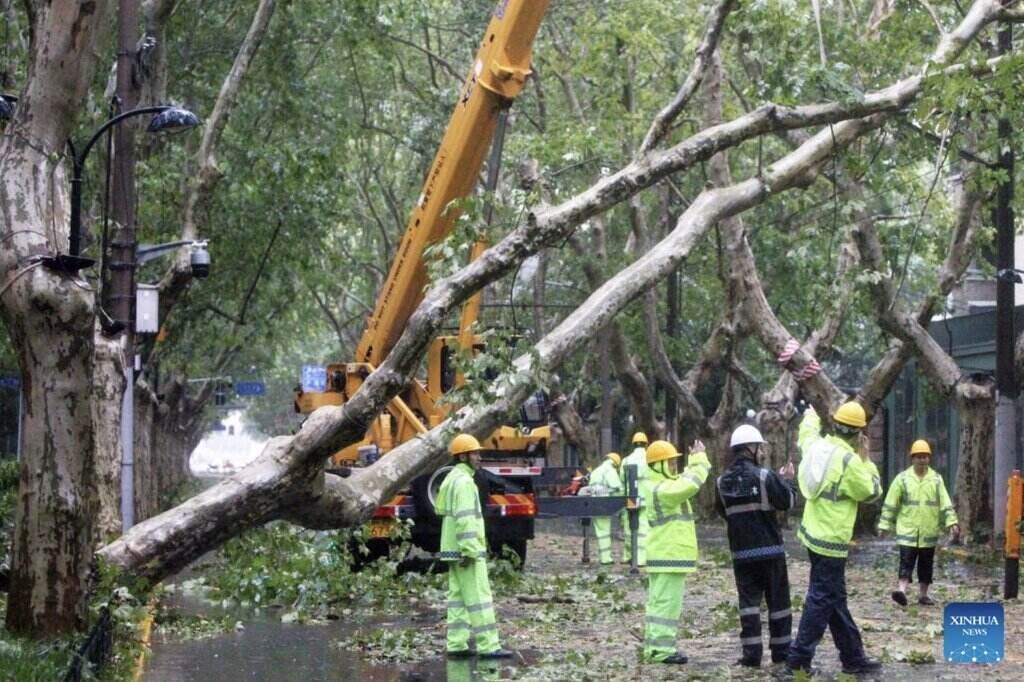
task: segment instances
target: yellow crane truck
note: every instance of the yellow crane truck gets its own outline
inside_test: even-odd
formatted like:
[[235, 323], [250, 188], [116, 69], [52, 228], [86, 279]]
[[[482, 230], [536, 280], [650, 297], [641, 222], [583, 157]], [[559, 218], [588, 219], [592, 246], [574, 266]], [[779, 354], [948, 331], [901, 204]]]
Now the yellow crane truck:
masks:
[[[427, 279], [424, 250], [450, 234], [460, 214], [453, 203], [473, 194], [484, 160], [494, 140], [487, 184], [494, 186], [504, 129], [504, 113], [523, 88], [530, 73], [531, 48], [549, 0], [499, 0], [409, 221], [352, 362], [329, 363], [321, 380], [297, 389], [294, 409], [307, 415], [323, 405], [342, 405], [391, 351], [422, 298]], [[485, 506], [488, 540], [493, 551], [505, 545], [525, 559], [527, 540], [532, 538], [538, 507], [534, 484], [544, 473], [546, 450], [550, 435], [543, 395], [537, 394], [523, 406], [520, 424], [501, 426], [482, 441], [485, 463], [477, 480]], [[370, 427], [363, 440], [334, 454], [333, 463], [341, 467], [364, 466], [402, 443], [441, 423], [451, 410], [440, 398], [464, 380], [453, 364], [457, 353], [482, 352], [483, 340], [472, 331], [482, 305], [479, 291], [463, 306], [458, 335], [437, 337], [429, 347], [426, 378], [412, 380]], [[386, 547], [396, 519], [414, 519], [413, 543], [430, 552], [438, 551], [441, 525], [432, 508], [433, 496], [448, 467], [414, 479], [411, 488], [377, 509], [369, 528], [378, 552]], [[477, 258], [485, 246], [481, 243], [474, 244], [471, 257]]]

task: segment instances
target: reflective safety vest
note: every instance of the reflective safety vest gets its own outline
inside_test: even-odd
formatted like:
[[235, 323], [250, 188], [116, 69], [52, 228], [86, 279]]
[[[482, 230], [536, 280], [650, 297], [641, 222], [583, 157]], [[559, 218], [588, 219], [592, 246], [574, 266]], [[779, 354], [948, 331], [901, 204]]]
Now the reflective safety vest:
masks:
[[895, 520], [897, 544], [912, 547], [935, 547], [941, 531], [958, 523], [956, 514], [941, 475], [929, 467], [924, 477], [918, 477], [912, 466], [896, 476], [890, 486], [883, 505], [879, 525], [879, 530], [890, 530]]
[[667, 476], [652, 468], [642, 484], [644, 497], [647, 502], [646, 511], [649, 527], [646, 543], [646, 570], [650, 573], [689, 573], [695, 571], [698, 554], [698, 547], [693, 513], [689, 500], [696, 495], [708, 476], [711, 466], [705, 452], [696, 452], [689, 456], [687, 467], [677, 476]]
[[801, 469], [812, 460], [828, 459], [821, 485], [814, 491], [807, 489], [804, 476], [798, 475], [801, 491], [806, 500], [803, 516], [797, 535], [804, 546], [820, 555], [841, 558], [848, 556], [848, 547], [852, 538], [858, 503], [871, 501], [881, 497], [881, 485], [877, 467], [869, 460], [863, 460], [847, 442], [834, 435], [822, 436], [820, 432], [820, 419], [812, 410], [808, 410], [802, 420], [797, 443], [801, 451]]
[[464, 463], [459, 463], [450, 471], [441, 484], [435, 503], [435, 512], [442, 517], [442, 525], [440, 547], [440, 560], [453, 562], [465, 559], [486, 558], [486, 545], [485, 530], [478, 489], [474, 480], [472, 467]]
[[644, 496], [642, 482], [649, 476], [650, 470], [646, 460], [646, 449], [643, 447], [637, 447], [621, 462], [620, 478], [624, 494], [629, 493], [626, 489], [627, 483], [627, 465], [636, 465], [637, 483], [638, 489], [641, 498], [637, 505], [642, 507], [646, 504], [643, 500]]
[[607, 495], [611, 496], [616, 495], [621, 495], [623, 486], [618, 473], [614, 464], [609, 458], [602, 463], [590, 474], [589, 480], [590, 486], [600, 486], [608, 490]]

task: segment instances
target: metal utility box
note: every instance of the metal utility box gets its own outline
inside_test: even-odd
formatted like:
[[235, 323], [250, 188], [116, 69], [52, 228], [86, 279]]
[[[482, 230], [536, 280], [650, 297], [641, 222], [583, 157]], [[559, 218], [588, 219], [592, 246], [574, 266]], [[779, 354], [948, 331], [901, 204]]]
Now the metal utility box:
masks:
[[136, 310], [135, 333], [157, 333], [159, 329], [158, 313], [159, 309], [159, 285], [138, 283], [136, 294]]

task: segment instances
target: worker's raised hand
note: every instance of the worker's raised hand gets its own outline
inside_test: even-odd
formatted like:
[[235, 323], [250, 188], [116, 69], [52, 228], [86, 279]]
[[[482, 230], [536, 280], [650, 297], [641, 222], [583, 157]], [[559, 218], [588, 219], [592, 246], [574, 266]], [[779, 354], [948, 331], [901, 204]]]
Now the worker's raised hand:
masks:
[[791, 459], [788, 462], [780, 467], [778, 472], [780, 476], [787, 480], [794, 480], [796, 471], [794, 463]]
[[689, 454], [693, 454], [699, 452], [705, 452], [706, 450], [704, 443], [700, 439], [696, 439], [689, 449]]

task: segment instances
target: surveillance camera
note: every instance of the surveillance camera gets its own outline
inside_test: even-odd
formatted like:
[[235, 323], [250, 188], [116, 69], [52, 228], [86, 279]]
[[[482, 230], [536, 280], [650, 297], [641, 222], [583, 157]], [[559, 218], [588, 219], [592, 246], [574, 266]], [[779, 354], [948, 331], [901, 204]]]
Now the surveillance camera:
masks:
[[210, 272], [210, 255], [206, 247], [207, 241], [197, 241], [192, 243], [192, 249], [190, 259], [191, 272], [194, 278], [205, 278], [209, 276]]

